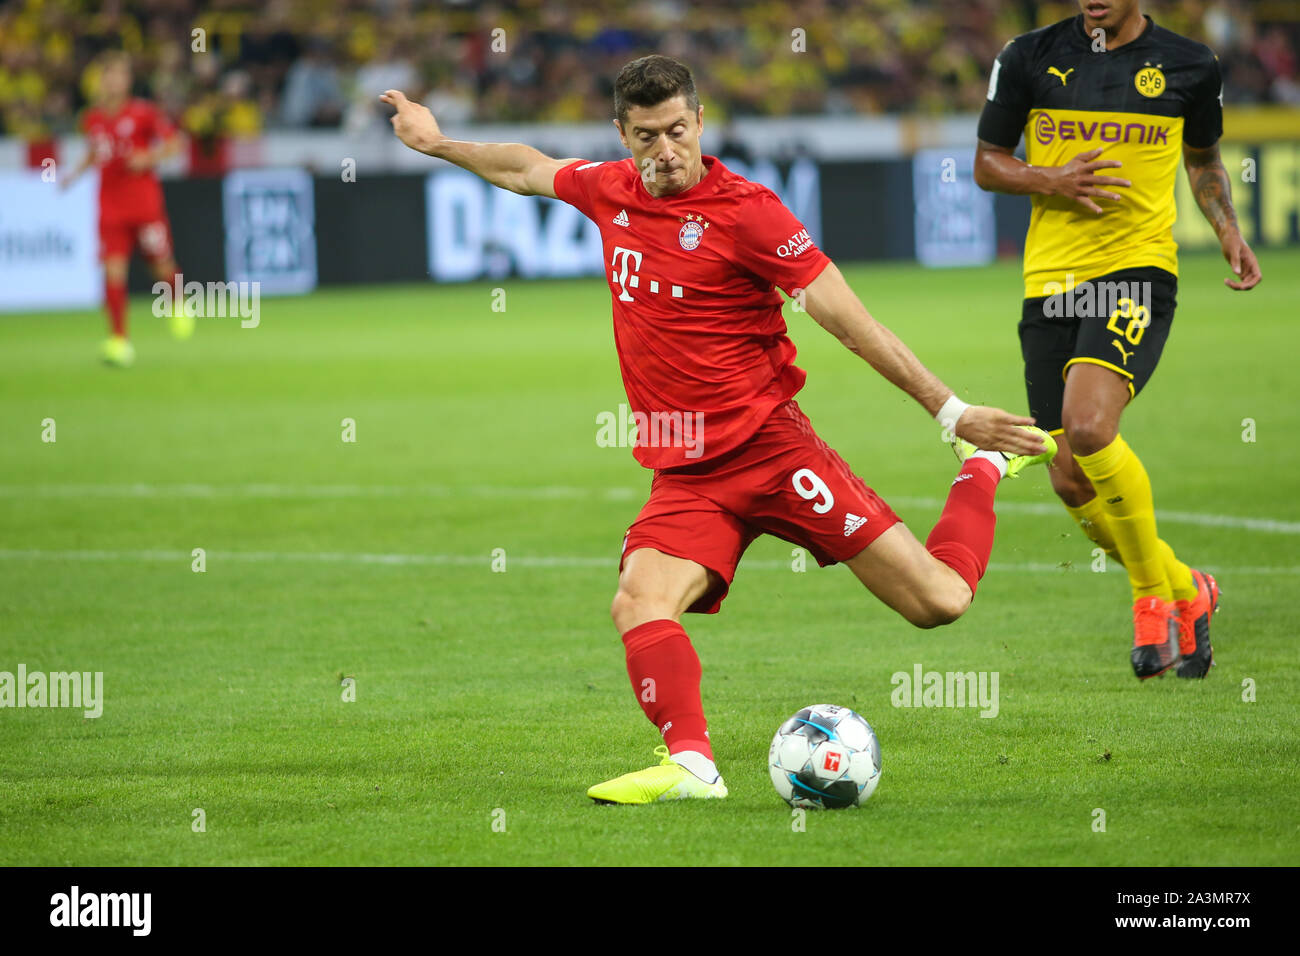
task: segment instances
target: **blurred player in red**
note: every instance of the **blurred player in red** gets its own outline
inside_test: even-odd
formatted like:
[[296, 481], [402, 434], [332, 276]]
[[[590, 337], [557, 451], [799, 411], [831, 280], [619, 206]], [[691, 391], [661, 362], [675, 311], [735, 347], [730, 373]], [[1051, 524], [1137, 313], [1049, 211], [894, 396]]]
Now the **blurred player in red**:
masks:
[[[87, 153], [81, 164], [62, 181], [65, 189], [92, 166], [100, 167], [99, 222], [100, 254], [105, 274], [105, 307], [109, 317], [110, 337], [103, 345], [103, 359], [111, 365], [129, 366], [135, 358], [127, 333], [127, 280], [130, 257], [138, 244], [156, 280], [171, 284], [179, 271], [173, 255], [171, 233], [161, 186], [153, 169], [181, 149], [181, 137], [162, 111], [152, 103], [131, 96], [132, 78], [130, 56], [116, 51], [101, 55], [93, 105], [83, 115], [81, 126], [87, 138]], [[173, 335], [181, 340], [193, 334], [194, 318], [186, 315], [178, 300], [169, 321]]]
[[[728, 792], [714, 763], [700, 692], [701, 663], [680, 621], [684, 612], [717, 613], [745, 549], [763, 532], [806, 548], [822, 566], [844, 562], [870, 592], [913, 624], [926, 628], [953, 622], [965, 612], [988, 565], [995, 526], [994, 495], [1001, 480], [1055, 454], [1055, 442], [1025, 417], [960, 401], [895, 335], [872, 318], [839, 271], [771, 190], [739, 177], [699, 148], [703, 113], [690, 71], [672, 58], [651, 55], [626, 64], [615, 82], [615, 125], [632, 158], [612, 163], [550, 158], [525, 145], [458, 142], [444, 136], [429, 111], [392, 89], [380, 97], [398, 111], [391, 121], [400, 140], [415, 149], [447, 160], [515, 193], [558, 197], [599, 225], [613, 307], [615, 340], [630, 406], [638, 419], [637, 461], [654, 471], [649, 500], [627, 532], [612, 615], [624, 643], [628, 673], [639, 704], [663, 737], [661, 764], [596, 785], [587, 794], [600, 802], [638, 804], [668, 799], [725, 797]], [[800, 301], [809, 315], [952, 431], [961, 466], [940, 519], [923, 544], [821, 438], [793, 399], [806, 380], [786, 330], [778, 287]]]

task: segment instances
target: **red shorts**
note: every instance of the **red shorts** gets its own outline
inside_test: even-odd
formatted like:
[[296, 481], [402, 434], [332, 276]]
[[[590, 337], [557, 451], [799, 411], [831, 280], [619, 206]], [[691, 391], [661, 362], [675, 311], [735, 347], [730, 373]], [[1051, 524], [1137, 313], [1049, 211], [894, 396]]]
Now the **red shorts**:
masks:
[[145, 258], [153, 261], [169, 259], [172, 254], [172, 240], [169, 221], [165, 211], [161, 210], [145, 217], [125, 218], [114, 217], [107, 220], [101, 215], [99, 227], [101, 260], [119, 256], [130, 259], [137, 241]]
[[808, 550], [822, 567], [853, 558], [900, 519], [872, 489], [853, 473], [845, 461], [820, 438], [793, 399], [777, 407], [754, 435], [733, 451], [699, 464], [654, 472], [650, 498], [626, 534], [623, 556], [641, 548], [650, 548], [697, 563], [716, 572], [723, 581], [687, 610], [716, 614], [727, 592], [743, 552], [760, 534], [769, 533]]

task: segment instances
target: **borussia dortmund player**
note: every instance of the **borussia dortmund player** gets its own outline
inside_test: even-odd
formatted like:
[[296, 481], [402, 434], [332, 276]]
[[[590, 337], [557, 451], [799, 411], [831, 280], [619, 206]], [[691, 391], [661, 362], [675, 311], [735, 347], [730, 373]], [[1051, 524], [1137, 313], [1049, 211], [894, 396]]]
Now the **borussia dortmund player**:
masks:
[[[1138, 0], [1080, 0], [1081, 14], [1009, 41], [995, 62], [980, 126], [974, 178], [985, 189], [1033, 196], [1024, 257], [1025, 298], [1019, 328], [1030, 412], [1056, 438], [1063, 452], [1050, 472], [1054, 489], [1088, 536], [1128, 570], [1134, 603], [1133, 670], [1143, 680], [1176, 666], [1179, 677], [1203, 678], [1213, 662], [1208, 624], [1219, 602], [1214, 577], [1189, 568], [1158, 535], [1150, 481], [1140, 460], [1119, 434], [1120, 414], [1150, 379], [1170, 331], [1177, 287], [1174, 188], [1180, 152], [1199, 208], [1215, 229], [1235, 278], [1224, 279], [1231, 290], [1249, 290], [1261, 280], [1256, 258], [1240, 234], [1217, 144], [1222, 132], [1221, 81], [1217, 59], [1207, 47], [1161, 28], [1140, 12]], [[1028, 162], [1012, 155], [1023, 132]]]
[[[397, 109], [392, 126], [406, 145], [468, 169], [494, 185], [525, 195], [544, 195], [570, 203], [599, 226], [613, 311], [615, 341], [630, 407], [640, 416], [635, 458], [654, 472], [649, 500], [626, 533], [612, 617], [624, 644], [627, 670], [639, 704], [662, 736], [661, 763], [591, 787], [588, 796], [609, 803], [647, 803], [663, 799], [724, 797], [728, 793], [713, 759], [701, 697], [701, 662], [680, 621], [685, 612], [717, 613], [747, 546], [766, 532], [808, 548], [822, 566], [843, 561], [872, 593], [919, 627], [951, 623], [966, 610], [989, 561], [995, 523], [994, 494], [1001, 479], [1056, 453], [1053, 440], [1028, 419], [992, 407], [966, 406], [889, 331], [875, 321], [809, 233], [769, 189], [747, 181], [701, 150], [702, 107], [689, 69], [670, 57], [650, 56], [627, 63], [615, 80], [615, 126], [631, 157], [614, 163], [550, 158], [525, 145], [458, 142], [443, 135], [429, 111], [392, 90], [381, 98]], [[940, 519], [923, 544], [821, 438], [793, 399], [807, 377], [795, 364], [777, 287], [802, 296], [811, 317], [965, 440], [993, 452], [961, 446], [962, 464]]]

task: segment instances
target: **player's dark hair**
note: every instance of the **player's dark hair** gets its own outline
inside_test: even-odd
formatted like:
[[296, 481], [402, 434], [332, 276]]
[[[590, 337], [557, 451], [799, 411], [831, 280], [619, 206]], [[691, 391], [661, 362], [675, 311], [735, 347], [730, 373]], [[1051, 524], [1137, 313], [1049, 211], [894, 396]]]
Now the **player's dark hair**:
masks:
[[698, 112], [699, 99], [690, 69], [676, 59], [662, 55], [651, 55], [628, 62], [620, 71], [614, 85], [614, 104], [616, 115], [621, 125], [626, 125], [628, 108], [632, 106], [652, 107], [677, 96], [684, 96], [688, 109], [694, 114]]
[[133, 65], [131, 56], [126, 50], [115, 48], [111, 48], [100, 52], [96, 58], [98, 65], [101, 69], [111, 65], [122, 65], [131, 70]]

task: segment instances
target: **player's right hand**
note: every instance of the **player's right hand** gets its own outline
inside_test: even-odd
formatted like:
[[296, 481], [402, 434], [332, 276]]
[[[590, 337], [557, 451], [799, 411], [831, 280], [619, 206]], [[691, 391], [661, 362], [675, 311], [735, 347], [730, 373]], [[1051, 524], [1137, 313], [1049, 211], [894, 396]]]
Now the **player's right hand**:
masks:
[[401, 91], [389, 89], [382, 94], [379, 100], [395, 108], [396, 112], [391, 121], [394, 130], [400, 141], [411, 148], [429, 155], [439, 140], [444, 138], [430, 110], [421, 104], [412, 102]]
[[1130, 180], [1095, 174], [1098, 169], [1122, 167], [1122, 163], [1117, 160], [1097, 160], [1104, 147], [1098, 147], [1077, 155], [1063, 166], [1055, 167], [1054, 193], [1074, 200], [1094, 214], [1100, 215], [1105, 212], [1091, 197], [1103, 198], [1117, 201], [1123, 199], [1120, 194], [1099, 188], [1105, 186], [1128, 187], [1132, 185]]
[[962, 412], [954, 430], [957, 436], [982, 449], [999, 450], [1018, 455], [1036, 455], [1046, 451], [1041, 439], [1019, 426], [1036, 424], [1034, 418], [1015, 415], [996, 407], [972, 405]]

